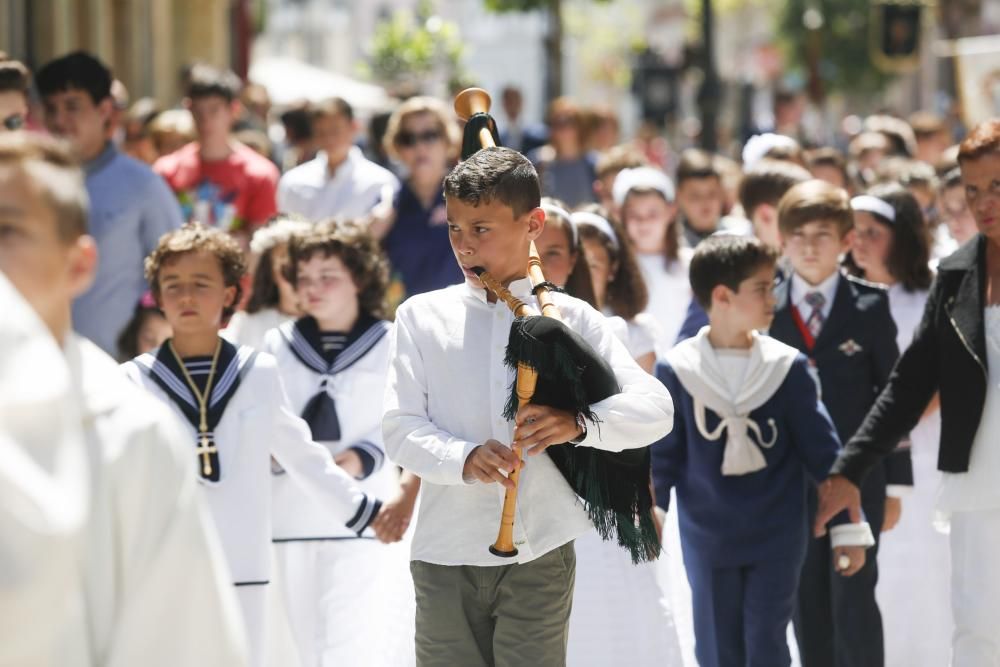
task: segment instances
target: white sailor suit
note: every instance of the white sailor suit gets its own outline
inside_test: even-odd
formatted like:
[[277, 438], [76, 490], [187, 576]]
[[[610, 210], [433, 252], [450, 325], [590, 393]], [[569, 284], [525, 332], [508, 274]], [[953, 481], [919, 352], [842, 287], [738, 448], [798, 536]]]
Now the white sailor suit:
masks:
[[[299, 486], [279, 471], [272, 478], [274, 513], [273, 536], [282, 586], [293, 632], [304, 665], [382, 664], [378, 634], [382, 625], [372, 620], [385, 617], [384, 603], [395, 596], [382, 589], [387, 578], [380, 576], [387, 565], [388, 548], [367, 534], [361, 536], [334, 521]], [[362, 315], [349, 333], [321, 333], [312, 316], [288, 322], [266, 333], [264, 348], [275, 357], [293, 411], [303, 416], [312, 428], [312, 436], [335, 456], [351, 449], [361, 458], [364, 470], [360, 487], [371, 496], [385, 498], [399, 492], [396, 467], [386, 463], [381, 432], [382, 402], [388, 365], [390, 323]]]
[[[197, 462], [202, 487], [217, 528], [241, 604], [251, 646], [251, 664], [261, 664], [264, 655], [265, 609], [265, 590], [271, 566], [272, 499], [269, 493], [272, 457], [283, 470], [327, 511], [331, 521], [337, 521], [360, 533], [377, 514], [380, 502], [367, 496], [343, 470], [335, 465], [328, 451], [311, 440], [307, 424], [290, 410], [273, 356], [223, 342], [209, 402], [209, 426], [216, 452], [211, 455], [211, 469], [204, 467], [205, 456], [197, 454], [197, 405], [167, 344], [124, 365], [128, 375], [174, 409], [187, 422], [191, 440], [192, 465]], [[184, 361], [193, 378], [198, 372], [197, 364], [210, 363], [201, 359]]]

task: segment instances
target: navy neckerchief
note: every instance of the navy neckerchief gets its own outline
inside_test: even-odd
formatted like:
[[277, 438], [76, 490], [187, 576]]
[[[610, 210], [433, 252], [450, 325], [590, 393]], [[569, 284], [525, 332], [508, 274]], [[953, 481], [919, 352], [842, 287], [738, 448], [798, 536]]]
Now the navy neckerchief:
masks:
[[390, 326], [388, 322], [376, 319], [366, 314], [362, 314], [347, 334], [344, 348], [331, 354], [324, 354], [321, 335], [317, 322], [313, 317], [307, 316], [280, 326], [279, 330], [292, 352], [301, 363], [321, 377], [318, 392], [307, 402], [301, 416], [309, 424], [313, 439], [325, 442], [340, 441], [341, 430], [334, 400], [326, 388], [328, 378], [345, 370], [364, 357], [382, 338], [388, 331]]
[[[235, 394], [243, 377], [251, 367], [257, 353], [251, 347], [237, 347], [222, 339], [221, 347], [207, 413], [208, 437], [212, 448], [216, 449], [214, 442], [214, 431], [221, 419], [229, 401]], [[183, 373], [169, 347], [165, 342], [159, 349], [136, 357], [135, 361], [179, 408], [189, 422], [197, 430], [200, 423], [198, 404], [188, 385]], [[204, 480], [218, 482], [222, 475], [216, 450], [208, 454], [212, 472], [206, 475], [202, 466], [202, 455], [198, 456], [198, 468]], [[201, 437], [200, 433], [196, 445]]]

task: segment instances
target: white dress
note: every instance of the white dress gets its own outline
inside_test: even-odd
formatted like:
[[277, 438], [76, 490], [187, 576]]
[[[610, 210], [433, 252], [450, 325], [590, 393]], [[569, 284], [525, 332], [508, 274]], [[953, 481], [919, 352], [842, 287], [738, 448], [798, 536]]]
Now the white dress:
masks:
[[[879, 553], [879, 579], [876, 589], [876, 597], [882, 613], [885, 645], [885, 664], [913, 667], [938, 667], [948, 664], [951, 647], [952, 621], [950, 602], [950, 554], [948, 537], [933, 527], [936, 501], [942, 478], [937, 466], [940, 432], [940, 411], [922, 418], [910, 435], [914, 478], [913, 492], [903, 497], [901, 519], [893, 530], [882, 535]], [[908, 346], [921, 319], [928, 291], [906, 292], [898, 283], [889, 289], [890, 310], [897, 327], [897, 343], [901, 352]]]
[[692, 297], [688, 274], [690, 259], [693, 252], [688, 248], [682, 248], [678, 259], [667, 264], [661, 254], [637, 254], [637, 259], [648, 290], [649, 300], [646, 311], [654, 317], [660, 328], [659, 337], [656, 344], [657, 358], [663, 357], [673, 346], [685, 320]]
[[220, 335], [230, 342], [238, 346], [243, 345], [259, 350], [264, 350], [264, 336], [270, 329], [275, 328], [295, 318], [287, 315], [274, 308], [267, 308], [251, 314], [244, 311], [240, 311], [233, 314], [226, 328], [221, 331]]
[[[325, 512], [297, 485], [285, 475], [276, 475], [271, 484], [274, 512], [273, 532], [278, 568], [277, 576], [302, 665], [362, 664], [368, 667], [402, 667], [414, 661], [414, 597], [407, 549], [399, 544], [384, 545], [367, 532], [363, 537], [331, 522]], [[395, 465], [385, 459], [381, 433], [382, 400], [388, 363], [389, 325], [373, 322], [364, 334], [342, 350], [331, 368], [318, 355], [312, 365], [305, 365], [310, 351], [318, 353], [298, 331], [292, 321], [267, 334], [263, 347], [276, 358], [292, 411], [299, 415], [322, 387], [334, 401], [340, 417], [340, 441], [320, 442], [335, 455], [359, 445], [377, 460], [374, 471], [357, 485], [369, 495], [388, 502], [398, 491], [398, 474]]]
[[[663, 552], [656, 562], [633, 565], [629, 554], [612, 541], [603, 540], [592, 530], [575, 540], [576, 562], [576, 581], [570, 618], [567, 663], [570, 667], [581, 667], [625, 664], [640, 667], [683, 667], [681, 651], [666, 583], [669, 558], [680, 559], [679, 550], [672, 553]], [[641, 314], [636, 319], [643, 318], [643, 323], [626, 322], [616, 315], [608, 318], [619, 323], [614, 332], [634, 356], [640, 356], [652, 350], [652, 340], [645, 332], [649, 331], [649, 315]]]

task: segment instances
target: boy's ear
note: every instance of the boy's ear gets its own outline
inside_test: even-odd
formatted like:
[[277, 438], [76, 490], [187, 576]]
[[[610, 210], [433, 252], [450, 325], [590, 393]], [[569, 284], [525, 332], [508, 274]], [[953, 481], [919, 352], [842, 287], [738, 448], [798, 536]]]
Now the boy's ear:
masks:
[[770, 204], [764, 203], [763, 204], [759, 204], [754, 212], [753, 217], [762, 224], [770, 226], [776, 223], [776, 208]]
[[114, 114], [114, 101], [112, 97], [108, 96], [102, 100], [96, 105], [101, 117], [104, 122], [109, 122]]
[[224, 308], [233, 308], [237, 289], [235, 286], [230, 286], [225, 288], [224, 303], [223, 301]]
[[730, 302], [732, 293], [730, 289], [721, 283], [713, 287], [711, 294], [711, 303], [713, 307], [717, 304], [728, 305]]
[[97, 246], [93, 237], [85, 234], [77, 238], [70, 247], [68, 257], [68, 267], [71, 291], [74, 298], [79, 296], [88, 290], [92, 284], [96, 271], [98, 256]]
[[851, 248], [854, 238], [854, 229], [852, 228], [842, 236], [841, 241], [841, 252], [845, 253]]
[[534, 241], [540, 236], [544, 229], [545, 223], [545, 213], [543, 209], [537, 206], [528, 213], [528, 232], [529, 240]]

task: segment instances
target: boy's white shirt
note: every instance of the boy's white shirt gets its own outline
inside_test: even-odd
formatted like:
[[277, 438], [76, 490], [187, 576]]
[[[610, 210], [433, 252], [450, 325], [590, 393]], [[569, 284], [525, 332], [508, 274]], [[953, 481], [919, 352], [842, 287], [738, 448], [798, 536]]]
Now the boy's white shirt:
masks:
[[89, 468], [84, 445], [80, 403], [64, 356], [48, 329], [0, 271], [0, 311], [5, 315], [0, 331], [0, 573], [0, 656], [0, 665], [81, 665], [90, 661], [79, 564], [83, 560], [90, 489]]
[[[319, 442], [335, 456], [362, 442], [376, 449], [377, 467], [367, 478], [358, 482], [359, 487], [371, 496], [383, 499], [390, 497], [398, 491], [397, 476], [393, 465], [385, 460], [381, 428], [382, 410], [389, 351], [389, 335], [385, 335], [360, 359], [343, 371], [330, 375], [321, 375], [304, 364], [295, 356], [282, 332], [275, 327], [264, 336], [264, 349], [274, 356], [293, 413], [301, 414], [309, 400], [321, 390], [321, 381], [326, 380], [326, 390], [334, 400], [341, 428], [341, 439], [336, 442]], [[358, 536], [341, 523], [331, 521], [329, 514], [286, 474], [273, 475], [271, 486], [274, 504], [273, 537], [277, 540]], [[340, 354], [351, 352], [349, 347]], [[293, 326], [293, 321], [283, 326]]]
[[[353, 479], [335, 464], [328, 450], [312, 441], [308, 424], [290, 411], [274, 357], [265, 353], [258, 353], [251, 368], [245, 372], [214, 432], [221, 475], [218, 482], [199, 481], [219, 533], [233, 579], [236, 584], [267, 583], [271, 572], [272, 506], [270, 491], [272, 456], [293, 480], [328, 511], [331, 520], [346, 523], [372, 504]], [[196, 431], [173, 401], [136, 362], [124, 364], [128, 376], [166, 404], [183, 423], [191, 464], [195, 465]]]
[[128, 383], [115, 362], [90, 342], [71, 334], [62, 349], [0, 272], [0, 307], [5, 319], [0, 331], [0, 573], [0, 664], [39, 667], [159, 665], [246, 665], [245, 639], [221, 551], [197, 493], [189, 459], [180, 457], [179, 427], [163, 407]]
[[[484, 290], [463, 284], [409, 298], [396, 313], [384, 407], [383, 436], [390, 459], [422, 478], [420, 511], [413, 540], [411, 559], [438, 564], [492, 566], [514, 562], [527, 563], [593, 529], [581, 503], [547, 455], [528, 457], [521, 473], [514, 538], [519, 554], [511, 560], [494, 556], [486, 549], [496, 538], [505, 488], [500, 485], [463, 481], [463, 464], [473, 449], [491, 439], [510, 445], [514, 425], [501, 416], [515, 375], [502, 364], [513, 316], [505, 303], [488, 304]], [[567, 326], [581, 335], [613, 368], [623, 392], [591, 406], [601, 423], [591, 426], [580, 445], [615, 451], [646, 446], [665, 436], [672, 426], [673, 404], [663, 385], [640, 368], [614, 334], [605, 317], [584, 302], [560, 293], [553, 296]], [[527, 303], [537, 305], [526, 279], [512, 282], [508, 289]]]
[[[772, 447], [777, 438], [777, 423], [771, 418], [763, 427], [748, 415], [765, 403], [779, 390], [800, 351], [769, 336], [754, 331], [745, 373], [739, 391], [734, 395], [719, 362], [718, 353], [709, 340], [710, 326], [704, 326], [694, 338], [680, 342], [666, 357], [685, 390], [692, 396], [696, 426], [701, 436], [710, 441], [720, 440], [725, 430], [726, 441], [721, 472], [726, 477], [753, 473], [767, 466], [761, 447]], [[862, 522], [830, 527], [831, 546], [874, 546], [874, 540], [869, 525]], [[716, 429], [709, 433], [705, 421], [705, 408], [711, 409], [721, 420]]]

